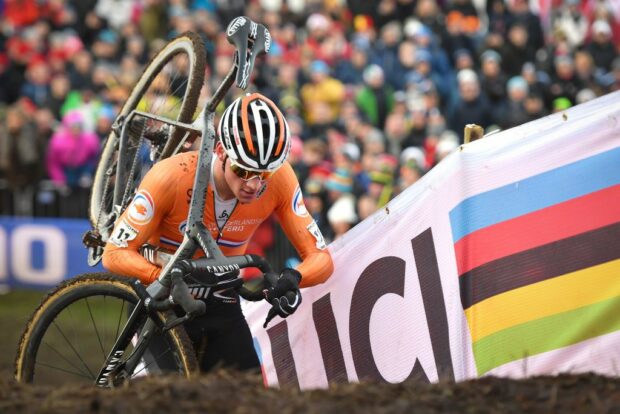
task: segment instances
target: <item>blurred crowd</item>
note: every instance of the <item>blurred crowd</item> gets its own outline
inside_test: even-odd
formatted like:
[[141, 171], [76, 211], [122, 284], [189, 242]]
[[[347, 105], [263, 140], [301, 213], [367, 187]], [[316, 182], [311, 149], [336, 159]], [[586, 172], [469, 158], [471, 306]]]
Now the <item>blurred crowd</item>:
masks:
[[201, 33], [207, 52], [207, 83], [215, 87], [232, 62], [231, 49], [225, 39], [225, 27], [232, 18], [243, 14], [269, 27], [273, 40], [271, 52], [256, 65], [252, 87], [274, 100], [285, 113], [294, 136], [290, 160], [298, 173], [308, 208], [328, 240], [333, 240], [407, 188], [463, 142], [464, 125], [474, 122], [487, 130], [506, 129], [620, 89], [620, 6], [617, 0], [139, 0], [0, 0], [0, 177], [14, 194], [50, 179], [61, 193], [89, 189], [101, 146], [120, 107], [150, 57], [175, 36], [189, 30]]

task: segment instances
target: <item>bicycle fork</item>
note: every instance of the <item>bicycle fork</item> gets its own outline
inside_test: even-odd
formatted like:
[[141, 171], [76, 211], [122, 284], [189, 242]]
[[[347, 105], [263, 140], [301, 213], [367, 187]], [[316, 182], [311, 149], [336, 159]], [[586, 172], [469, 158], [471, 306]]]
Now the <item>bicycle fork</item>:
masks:
[[[121, 385], [125, 380], [129, 378], [139, 364], [153, 337], [160, 328], [152, 318], [149, 318], [149, 313], [141, 299], [133, 310], [129, 318], [106, 359], [95, 381], [96, 386], [105, 388]], [[139, 333], [137, 340], [132, 351], [128, 358], [123, 359], [126, 350], [134, 338]]]

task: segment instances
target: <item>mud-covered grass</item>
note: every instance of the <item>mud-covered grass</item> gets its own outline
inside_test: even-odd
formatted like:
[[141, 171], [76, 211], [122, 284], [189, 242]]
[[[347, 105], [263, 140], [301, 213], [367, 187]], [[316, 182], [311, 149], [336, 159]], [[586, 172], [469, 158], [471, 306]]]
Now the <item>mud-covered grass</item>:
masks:
[[620, 413], [620, 378], [609, 378], [588, 374], [572, 376], [540, 377], [519, 381], [495, 378], [486, 378], [458, 383], [427, 384], [416, 382], [407, 382], [399, 384], [335, 384], [327, 390], [302, 391], [288, 388], [279, 389], [265, 388], [261, 377], [229, 371], [221, 371], [189, 380], [177, 377], [146, 378], [120, 388], [104, 390], [89, 386], [33, 386], [16, 383], [13, 379], [13, 363], [19, 337], [30, 315], [41, 299], [43, 292], [16, 291], [0, 297], [0, 322], [3, 337], [0, 343], [0, 414], [19, 413], [116, 413], [120, 414], [171, 413], [254, 413], [266, 414], [307, 413], [558, 413], [566, 414], [591, 413]]
[[261, 377], [229, 371], [220, 371], [190, 380], [174, 377], [143, 379], [120, 388], [104, 390], [88, 386], [72, 387], [40, 387], [18, 384], [11, 380], [0, 380], [0, 413], [7, 413], [150, 413], [354, 413], [616, 413], [620, 413], [620, 379], [588, 374], [575, 376], [540, 377], [519, 381], [495, 378], [486, 378], [458, 383], [428, 384], [409, 382], [398, 384], [337, 384], [327, 390], [301, 391], [289, 388], [277, 389], [264, 387]]

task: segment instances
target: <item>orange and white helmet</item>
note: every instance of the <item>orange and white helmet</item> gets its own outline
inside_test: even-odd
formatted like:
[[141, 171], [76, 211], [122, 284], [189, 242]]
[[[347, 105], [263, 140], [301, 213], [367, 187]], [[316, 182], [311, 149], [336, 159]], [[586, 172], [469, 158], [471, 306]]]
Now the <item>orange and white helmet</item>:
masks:
[[289, 152], [291, 140], [289, 127], [282, 113], [272, 101], [257, 92], [239, 97], [226, 108], [219, 122], [219, 136], [226, 153], [236, 164], [250, 171], [274, 171], [284, 163]]

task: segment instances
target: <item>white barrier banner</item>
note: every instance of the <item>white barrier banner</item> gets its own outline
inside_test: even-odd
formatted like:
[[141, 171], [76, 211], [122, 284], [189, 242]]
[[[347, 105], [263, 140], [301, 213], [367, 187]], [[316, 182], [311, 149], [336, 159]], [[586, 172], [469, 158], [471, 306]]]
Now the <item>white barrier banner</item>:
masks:
[[375, 380], [397, 383], [413, 376], [428, 381], [469, 379], [485, 375], [522, 376], [591, 371], [618, 376], [620, 366], [620, 214], [620, 92], [462, 146], [401, 195], [329, 246], [335, 262], [335, 272], [325, 284], [304, 290], [302, 307], [285, 321], [277, 317], [266, 330], [262, 327], [268, 304], [244, 304], [267, 385], [294, 384], [303, 389], [325, 387], [332, 382]]

